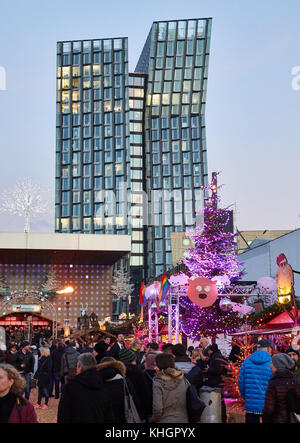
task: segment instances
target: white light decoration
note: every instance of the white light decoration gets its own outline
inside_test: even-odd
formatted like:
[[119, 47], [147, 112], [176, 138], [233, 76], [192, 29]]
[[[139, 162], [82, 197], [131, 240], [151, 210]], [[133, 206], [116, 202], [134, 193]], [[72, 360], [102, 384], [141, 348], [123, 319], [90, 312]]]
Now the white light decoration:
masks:
[[19, 216], [24, 217], [24, 232], [29, 232], [30, 228], [30, 218], [42, 213], [48, 213], [52, 203], [48, 197], [50, 193], [47, 191], [43, 191], [41, 185], [35, 183], [29, 178], [27, 178], [22, 181], [17, 182], [13, 189], [2, 193], [0, 205], [0, 212], [7, 212]]

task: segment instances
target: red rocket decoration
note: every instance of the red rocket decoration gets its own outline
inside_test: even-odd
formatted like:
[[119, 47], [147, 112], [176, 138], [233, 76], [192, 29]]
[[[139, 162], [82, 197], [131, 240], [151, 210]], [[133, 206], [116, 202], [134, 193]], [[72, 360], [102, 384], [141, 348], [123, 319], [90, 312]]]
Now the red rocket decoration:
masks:
[[278, 269], [276, 275], [276, 279], [278, 294], [278, 303], [283, 304], [289, 303], [291, 302], [294, 289], [294, 281], [293, 272], [291, 266], [288, 264], [286, 256], [284, 254], [280, 254], [277, 259]]

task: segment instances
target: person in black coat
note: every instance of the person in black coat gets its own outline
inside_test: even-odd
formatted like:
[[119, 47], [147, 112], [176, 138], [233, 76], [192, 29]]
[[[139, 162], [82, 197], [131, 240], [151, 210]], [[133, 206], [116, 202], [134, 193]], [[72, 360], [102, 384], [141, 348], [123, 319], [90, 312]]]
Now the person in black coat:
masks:
[[196, 387], [198, 394], [200, 389], [204, 382], [204, 374], [203, 376], [205, 362], [202, 360], [203, 356], [202, 354], [202, 350], [198, 349], [193, 351], [191, 359], [194, 366], [185, 376], [188, 381]]
[[146, 376], [141, 369], [137, 367], [136, 362], [136, 354], [132, 350], [128, 349], [122, 349], [119, 354], [119, 359], [125, 364], [126, 370], [126, 381], [130, 382], [132, 385], [136, 394], [136, 406], [139, 414], [142, 421], [146, 421], [152, 414], [152, 397], [150, 389], [148, 384], [146, 380]]
[[59, 397], [60, 390], [61, 372], [61, 366], [62, 358], [64, 351], [64, 346], [62, 342], [61, 341], [57, 341], [51, 353], [51, 360], [52, 364], [51, 373], [51, 379], [50, 383], [49, 392], [50, 397], [54, 396], [53, 395], [53, 387], [55, 387], [55, 398], [58, 399]]
[[110, 398], [106, 390], [103, 389], [103, 383], [96, 368], [97, 363], [94, 356], [90, 353], [83, 353], [78, 357], [77, 366], [77, 376], [65, 385], [58, 407], [57, 423], [114, 423], [115, 419]]
[[34, 379], [37, 379], [38, 393], [38, 401], [34, 408], [41, 408], [42, 397], [45, 397], [45, 404], [43, 407], [44, 410], [48, 407], [49, 393], [49, 387], [51, 379], [51, 368], [52, 366], [49, 348], [41, 348], [40, 353], [41, 351], [41, 357], [38, 363], [38, 369], [34, 375]]
[[110, 347], [110, 337], [105, 337], [97, 343], [96, 344], [94, 347], [93, 351], [93, 355], [94, 355], [98, 364], [101, 362], [102, 358], [104, 358], [105, 357], [107, 352]]
[[[218, 348], [217, 344], [212, 344], [207, 347], [204, 352], [204, 355], [207, 355], [209, 357], [208, 364], [208, 368], [205, 373], [205, 385], [212, 388], [223, 388], [223, 380], [222, 376], [226, 374], [226, 369], [227, 363], [225, 359]], [[222, 399], [221, 403], [222, 411], [222, 422], [225, 423], [226, 421], [226, 406], [224, 400], [223, 393], [222, 389]]]
[[232, 363], [234, 363], [238, 361], [239, 359], [240, 351], [240, 347], [239, 347], [234, 339], [232, 339], [232, 344], [231, 342], [232, 347], [231, 351], [228, 357], [228, 360]]
[[[125, 395], [124, 383], [126, 376], [126, 368], [123, 362], [118, 361], [111, 357], [104, 357], [96, 369], [99, 371], [99, 376], [103, 383], [103, 389], [104, 395], [109, 397], [112, 405], [113, 413], [116, 423], [126, 423], [125, 412], [125, 402], [124, 393]], [[135, 392], [131, 382], [127, 380], [127, 384], [129, 391], [132, 396], [135, 403], [137, 405], [138, 400]]]
[[106, 356], [109, 357], [116, 358], [114, 359], [119, 360], [119, 351], [126, 348], [123, 334], [118, 334], [116, 343], [108, 350], [106, 352]]

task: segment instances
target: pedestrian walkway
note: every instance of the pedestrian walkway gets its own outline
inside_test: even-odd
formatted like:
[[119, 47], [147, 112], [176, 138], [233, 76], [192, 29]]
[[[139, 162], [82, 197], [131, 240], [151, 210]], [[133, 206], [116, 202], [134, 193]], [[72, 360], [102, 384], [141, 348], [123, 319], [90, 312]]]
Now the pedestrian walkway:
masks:
[[[42, 410], [44, 409], [35, 409], [39, 423], [57, 423], [57, 411], [58, 407], [59, 399], [55, 399], [54, 397], [50, 397], [48, 405], [49, 405], [48, 409]], [[37, 403], [38, 391], [37, 387], [31, 390], [30, 397], [30, 402], [34, 405]], [[44, 403], [44, 398], [42, 401], [42, 406]]]

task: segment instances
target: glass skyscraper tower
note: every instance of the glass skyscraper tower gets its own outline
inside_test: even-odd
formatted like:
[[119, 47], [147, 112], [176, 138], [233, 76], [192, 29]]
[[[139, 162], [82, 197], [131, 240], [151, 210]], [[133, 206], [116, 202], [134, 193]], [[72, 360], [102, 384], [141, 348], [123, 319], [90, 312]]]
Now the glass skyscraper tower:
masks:
[[205, 126], [205, 108], [209, 52], [211, 31], [211, 18], [158, 22], [154, 21], [134, 73], [128, 73], [128, 38], [57, 42], [57, 107], [56, 166], [56, 232], [130, 234], [132, 238], [131, 270], [142, 270], [137, 279], [147, 279], [161, 274], [172, 266], [172, 258], [170, 236], [171, 232], [181, 232], [194, 225], [195, 208], [204, 204], [200, 186], [207, 184], [207, 168]]

